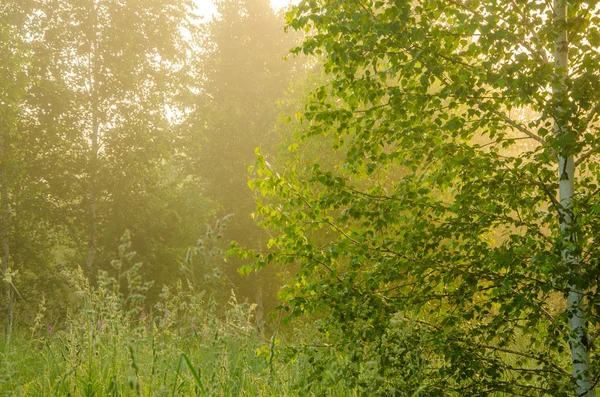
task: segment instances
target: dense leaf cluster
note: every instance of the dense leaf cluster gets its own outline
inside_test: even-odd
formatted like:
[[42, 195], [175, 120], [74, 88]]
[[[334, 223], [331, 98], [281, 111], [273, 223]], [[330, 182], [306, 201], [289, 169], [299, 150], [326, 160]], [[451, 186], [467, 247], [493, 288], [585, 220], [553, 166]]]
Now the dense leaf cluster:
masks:
[[[93, 284], [99, 271], [110, 269], [122, 234], [128, 229], [145, 278], [158, 281], [148, 292], [149, 304], [158, 299], [160, 286], [185, 277], [196, 290], [207, 289], [228, 299], [232, 284], [223, 284], [224, 277], [236, 276], [234, 264], [225, 265], [221, 248], [228, 245], [224, 240], [233, 237], [259, 243], [259, 232], [249, 217], [254, 200], [247, 188], [247, 165], [253, 161], [254, 147], [262, 142], [277, 140], [272, 127], [277, 118], [276, 100], [288, 86], [294, 63], [286, 69], [282, 58], [295, 40], [287, 39], [281, 27], [283, 23], [268, 2], [220, 1], [212, 21], [199, 19], [197, 4], [190, 0], [30, 0], [1, 2], [0, 9], [0, 249], [2, 266], [3, 294], [0, 305], [6, 314], [5, 323], [10, 330], [13, 320], [26, 323], [33, 318], [38, 303], [44, 298], [49, 308], [45, 322], [63, 324], [69, 302], [69, 279], [72, 269], [80, 265]], [[205, 232], [216, 215], [221, 218], [235, 212], [225, 239], [223, 222]], [[235, 280], [244, 297], [254, 293], [257, 283]]]
[[[264, 226], [273, 231], [269, 253], [245, 252], [256, 258], [258, 268], [273, 262], [298, 264], [301, 270], [285, 290], [286, 308], [292, 317], [307, 312], [324, 315], [320, 329], [336, 344], [330, 353], [315, 351], [315, 372], [327, 378], [328, 368], [339, 367], [329, 381], [352, 382], [370, 395], [488, 395], [494, 392], [553, 396], [571, 393], [570, 346], [573, 336], [565, 300], [570, 290], [583, 291], [590, 336], [598, 330], [598, 195], [598, 107], [600, 91], [595, 89], [600, 73], [597, 62], [599, 18], [597, 1], [569, 1], [567, 24], [557, 18], [546, 1], [352, 1], [302, 1], [288, 16], [289, 26], [311, 34], [295, 52], [321, 56], [331, 81], [314, 91], [299, 120], [299, 148], [321, 138], [331, 146], [321, 153], [343, 153], [335, 164], [305, 163], [279, 171], [259, 155], [252, 185], [264, 198], [257, 206]], [[559, 159], [574, 157], [577, 170], [575, 195], [568, 205], [555, 199], [562, 170], [557, 173]], [[569, 69], [554, 66], [555, 44], [558, 33], [568, 31]], [[592, 360], [591, 377], [596, 380], [598, 364], [592, 343], [584, 342]], [[562, 228], [566, 211], [575, 220]]]

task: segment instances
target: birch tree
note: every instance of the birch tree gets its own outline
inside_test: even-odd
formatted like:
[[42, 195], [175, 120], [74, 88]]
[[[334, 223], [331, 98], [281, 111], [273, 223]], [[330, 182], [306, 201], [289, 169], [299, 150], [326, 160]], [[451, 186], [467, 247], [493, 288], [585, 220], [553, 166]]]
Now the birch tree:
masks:
[[599, 375], [594, 343], [599, 328], [600, 308], [597, 229], [600, 224], [600, 202], [598, 196], [598, 110], [600, 106], [600, 13], [597, 1], [440, 1], [304, 0], [287, 15], [290, 27], [312, 33], [296, 51], [321, 56], [332, 81], [313, 92], [300, 118], [297, 151], [323, 134], [331, 136], [332, 147], [344, 153], [345, 160], [334, 165], [317, 162], [300, 175], [293, 167], [273, 169], [261, 154], [257, 160], [253, 187], [266, 198], [257, 204], [262, 224], [273, 232], [269, 253], [245, 252], [260, 267], [272, 262], [300, 264], [297, 279], [283, 290], [290, 317], [308, 312], [319, 313], [317, 326], [331, 342], [326, 349], [312, 349], [315, 378], [327, 383], [346, 382], [368, 395], [486, 395], [497, 393], [592, 396]]
[[[128, 228], [132, 230], [134, 244], [145, 262], [154, 262], [160, 272], [171, 273], [163, 266], [160, 248], [178, 234], [164, 231], [174, 226], [167, 221], [178, 217], [171, 214], [181, 182], [177, 166], [173, 160], [179, 148], [178, 130], [175, 125], [185, 119], [186, 107], [191, 106], [189, 62], [190, 48], [189, 38], [185, 31], [195, 29], [193, 2], [185, 0], [129, 0], [120, 2], [105, 0], [51, 1], [39, 0], [37, 13], [32, 15], [35, 25], [30, 34], [37, 39], [35, 48], [37, 61], [32, 73], [43, 88], [32, 92], [30, 107], [39, 132], [64, 136], [64, 140], [47, 151], [61, 151], [60, 160], [68, 163], [67, 177], [72, 181], [64, 192], [54, 191], [74, 232], [73, 238], [81, 253], [80, 260], [89, 276], [93, 276], [98, 266], [105, 264], [113, 257], [121, 235]], [[43, 119], [43, 107], [51, 107], [55, 114], [51, 120]], [[190, 242], [181, 242], [181, 250]]]

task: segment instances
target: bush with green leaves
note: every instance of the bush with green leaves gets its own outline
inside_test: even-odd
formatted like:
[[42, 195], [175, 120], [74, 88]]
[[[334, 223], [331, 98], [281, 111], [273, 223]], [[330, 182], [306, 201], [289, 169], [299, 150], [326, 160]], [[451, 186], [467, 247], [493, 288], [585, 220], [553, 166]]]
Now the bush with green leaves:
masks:
[[[599, 86], [600, 14], [598, 1], [454, 1], [303, 0], [287, 14], [290, 29], [301, 29], [310, 34], [296, 52], [321, 57], [330, 80], [311, 94], [297, 124], [300, 135], [291, 149], [299, 153], [322, 136], [344, 156], [340, 162], [318, 161], [311, 165], [274, 168], [259, 153], [252, 185], [260, 196], [257, 213], [272, 235], [269, 252], [240, 252], [261, 268], [270, 263], [294, 264], [301, 269], [284, 290], [285, 308], [293, 318], [309, 311], [323, 317], [322, 334], [329, 344], [343, 344], [345, 355], [335, 376], [371, 395], [491, 395], [495, 394], [591, 396], [600, 372], [593, 341], [599, 329], [598, 258], [597, 227], [600, 223], [598, 193]], [[317, 368], [324, 377], [331, 371], [330, 358], [317, 351], [314, 360], [326, 361]], [[428, 377], [415, 377], [412, 365]]]

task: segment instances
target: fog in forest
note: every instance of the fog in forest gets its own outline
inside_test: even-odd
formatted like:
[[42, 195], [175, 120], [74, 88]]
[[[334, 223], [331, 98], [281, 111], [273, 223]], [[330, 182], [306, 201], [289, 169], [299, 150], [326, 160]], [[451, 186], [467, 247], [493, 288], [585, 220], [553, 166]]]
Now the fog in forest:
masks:
[[62, 327], [70, 304], [77, 300], [71, 285], [73, 274], [80, 270], [93, 286], [100, 271], [112, 275], [119, 260], [120, 271], [140, 262], [139, 277], [153, 283], [145, 293], [149, 310], [165, 287], [181, 282], [196, 292], [204, 291], [225, 305], [233, 290], [239, 299], [254, 303], [262, 312], [275, 306], [275, 292], [279, 283], [275, 269], [260, 276], [239, 277], [237, 269], [242, 263], [234, 258], [224, 261], [231, 240], [255, 249], [264, 245], [267, 238], [251, 218], [255, 196], [248, 186], [248, 167], [254, 164], [256, 147], [274, 155], [288, 131], [278, 116], [299, 110], [290, 88], [302, 82], [308, 69], [298, 57], [285, 58], [300, 36], [284, 33], [283, 3], [258, 0], [206, 2], [151, 0], [143, 1], [71, 1], [3, 4], [3, 121], [2, 227], [3, 267], [11, 279], [3, 298], [3, 307], [10, 307], [4, 319], [7, 327], [33, 323], [40, 301], [45, 300], [45, 321], [54, 328]]
[[599, 250], [600, 206], [600, 5], [599, 1], [423, 0], [0, 0], [0, 396], [572, 396], [592, 397], [600, 375], [596, 340], [600, 334]]

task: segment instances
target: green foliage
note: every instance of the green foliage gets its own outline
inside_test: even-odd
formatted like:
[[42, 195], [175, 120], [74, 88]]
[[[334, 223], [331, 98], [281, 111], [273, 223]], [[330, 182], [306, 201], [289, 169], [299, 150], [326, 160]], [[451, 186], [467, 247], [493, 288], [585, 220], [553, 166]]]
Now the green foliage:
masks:
[[[163, 284], [175, 279], [177, 263], [202, 230], [214, 207], [202, 193], [204, 183], [183, 163], [183, 124], [194, 105], [191, 63], [198, 53], [190, 50], [192, 36], [200, 29], [193, 13], [193, 3], [187, 0], [67, 1], [26, 0], [0, 5], [0, 147], [1, 233], [4, 273], [12, 276], [13, 287], [6, 286], [0, 305], [12, 313], [11, 287], [16, 298], [15, 317], [17, 322], [30, 323], [35, 315], [35, 303], [45, 298], [55, 322], [63, 320], [68, 305], [62, 297], [67, 293], [63, 270], [81, 265], [89, 278], [93, 279], [99, 270], [108, 270], [120, 237], [126, 229], [132, 230], [132, 245], [146, 265], [143, 272]], [[153, 302], [157, 297], [151, 293], [149, 297]]]
[[[557, 34], [564, 26], [554, 20], [548, 2], [531, 2], [365, 1], [302, 1], [287, 16], [290, 27], [312, 33], [294, 52], [322, 56], [331, 81], [313, 92], [299, 121], [302, 131], [295, 146], [301, 149], [320, 139], [341, 152], [342, 161], [319, 160], [310, 167], [278, 169], [258, 155], [252, 187], [262, 196], [257, 209], [262, 225], [272, 232], [268, 253], [245, 251], [241, 256], [254, 259], [258, 268], [270, 263], [293, 264], [301, 269], [282, 293], [290, 318], [310, 311], [322, 315], [321, 332], [328, 343], [341, 346], [347, 360], [338, 361], [318, 349], [314, 352], [315, 371], [323, 382], [345, 381], [368, 395], [489, 395], [497, 392], [524, 395], [568, 395], [572, 393], [570, 343], [576, 330], [569, 329], [570, 310], [565, 310], [564, 298], [574, 287], [583, 292], [591, 336], [597, 329], [597, 239], [593, 230], [596, 223], [598, 110], [600, 92], [590, 88], [590, 76], [600, 76], [597, 63], [591, 61], [598, 49], [588, 39], [598, 34], [598, 2], [569, 2], [570, 72], [560, 83], [551, 61]], [[574, 155], [579, 174], [573, 203], [557, 203], [557, 157]], [[598, 364], [593, 344], [586, 343], [592, 359], [591, 378], [598, 376]], [[566, 229], [558, 224], [568, 209], [576, 220]], [[565, 249], [581, 260], [565, 260]], [[551, 133], [555, 121], [565, 128]]]
[[[277, 121], [281, 111], [278, 103], [292, 82], [304, 74], [303, 65], [299, 58], [283, 60], [291, 48], [299, 43], [299, 36], [284, 33], [284, 15], [276, 13], [271, 7], [269, 0], [215, 0], [217, 14], [204, 25], [198, 41], [204, 52], [197, 60], [198, 105], [191, 117], [190, 134], [186, 142], [185, 152], [188, 164], [205, 182], [203, 194], [217, 204], [217, 214], [234, 214], [228, 225], [228, 238], [258, 249], [267, 238], [251, 217], [254, 206], [254, 199], [251, 191], [247, 188], [248, 179], [247, 170], [254, 160], [254, 151], [257, 146], [265, 148], [274, 147], [280, 139], [277, 129]], [[223, 272], [236, 286], [240, 296], [249, 297], [261, 305], [273, 307], [278, 283], [275, 272], [267, 272], [249, 282], [248, 278], [240, 278], [235, 269], [242, 264], [236, 258], [232, 258]]]
[[[294, 359], [282, 354], [281, 341], [274, 336], [270, 342], [265, 342], [253, 326], [252, 316], [255, 306], [238, 302], [233, 292], [225, 309], [216, 305], [214, 300], [179, 283], [172, 294], [166, 286], [153, 312], [146, 312], [142, 302], [149, 285], [141, 280], [139, 263], [134, 263], [135, 252], [130, 251], [129, 235], [125, 234], [119, 249], [120, 257], [114, 261], [112, 272], [101, 274], [97, 286], [91, 286], [80, 268], [69, 276], [77, 292], [72, 296], [74, 309], [66, 323], [46, 327], [45, 307], [42, 303], [35, 323], [28, 333], [15, 332], [12, 340], [2, 340], [0, 347], [0, 396], [70, 395], [75, 396], [201, 396], [208, 395], [241, 396], [245, 395], [264, 396], [298, 396], [297, 385], [306, 380], [306, 371], [310, 366], [302, 357]], [[342, 385], [332, 389], [314, 388], [308, 395], [318, 395], [349, 396], [348, 389]]]

